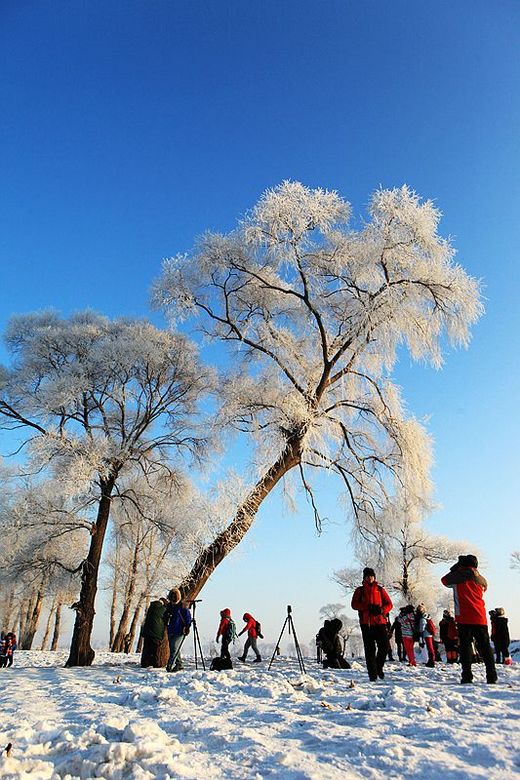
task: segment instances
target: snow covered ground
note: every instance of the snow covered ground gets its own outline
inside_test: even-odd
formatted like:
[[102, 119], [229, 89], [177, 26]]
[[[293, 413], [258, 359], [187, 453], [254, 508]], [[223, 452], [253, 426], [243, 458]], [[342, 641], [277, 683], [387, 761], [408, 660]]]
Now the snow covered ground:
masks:
[[1, 780], [71, 780], [75, 778], [101, 778], [143, 780], [175, 778], [283, 778], [287, 780], [350, 780], [354, 778], [444, 778], [451, 779], [520, 777], [520, 663], [499, 670], [500, 685], [487, 687], [479, 664], [474, 686], [458, 686], [459, 670], [442, 664], [431, 670], [421, 666], [415, 670], [396, 663], [387, 664], [386, 680], [369, 684], [364, 667], [356, 662], [352, 671], [324, 671], [309, 661], [307, 676], [300, 676], [295, 661], [278, 658], [270, 673], [266, 665], [239, 665], [234, 671], [220, 673], [196, 671], [188, 661], [184, 672], [169, 675], [163, 670], [140, 670], [137, 657], [98, 652], [94, 667], [83, 669], [64, 669], [65, 652], [16, 652], [14, 668], [0, 671], [3, 695], [0, 728], [0, 749], [12, 742], [11, 756], [0, 757]]

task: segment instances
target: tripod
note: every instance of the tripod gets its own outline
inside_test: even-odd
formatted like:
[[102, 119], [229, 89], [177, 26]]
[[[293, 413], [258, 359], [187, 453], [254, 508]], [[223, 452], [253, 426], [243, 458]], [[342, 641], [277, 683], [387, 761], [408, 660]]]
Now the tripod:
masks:
[[196, 617], [196, 604], [203, 599], [199, 599], [197, 600], [193, 600], [189, 602], [192, 609], [192, 624], [193, 630], [194, 652], [195, 668], [198, 669], [198, 654], [200, 654], [200, 661], [204, 670], [206, 670], [203, 654], [201, 647], [200, 638], [197, 626]]
[[292, 616], [292, 608], [289, 604], [287, 607], [287, 615], [268, 667], [268, 670], [270, 670], [276, 654], [279, 654], [280, 650], [280, 643], [286, 626], [288, 626], [288, 633], [293, 635], [299, 667], [301, 672], [305, 674], [305, 669], [303, 657], [297, 636]]

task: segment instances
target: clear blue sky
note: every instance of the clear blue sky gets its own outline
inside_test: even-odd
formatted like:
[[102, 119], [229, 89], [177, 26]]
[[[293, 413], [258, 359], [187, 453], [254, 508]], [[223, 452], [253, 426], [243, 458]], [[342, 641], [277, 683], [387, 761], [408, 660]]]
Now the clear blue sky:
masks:
[[[407, 183], [424, 196], [434, 198], [445, 215], [441, 232], [453, 235], [462, 265], [484, 282], [487, 313], [476, 328], [469, 352], [451, 353], [442, 372], [403, 361], [397, 371], [412, 412], [430, 417], [429, 428], [435, 438], [437, 499], [443, 507], [430, 526], [455, 538], [468, 538], [485, 552], [484, 572], [491, 584], [488, 606], [503, 605], [512, 615], [516, 634], [520, 635], [520, 609], [514, 597], [519, 575], [509, 570], [509, 551], [520, 546], [518, 514], [519, 369], [518, 354], [520, 67], [520, 6], [516, 0], [419, 3], [285, 0], [206, 2], [43, 0], [3, 4], [0, 34], [0, 327], [12, 314], [52, 306], [65, 313], [89, 306], [109, 315], [148, 315], [148, 289], [163, 256], [190, 249], [194, 237], [206, 229], [228, 230], [264, 189], [288, 178], [340, 191], [361, 215], [372, 189]], [[341, 599], [329, 573], [350, 561], [346, 528], [333, 499], [338, 486], [332, 480], [325, 500], [327, 514], [337, 522], [318, 540], [304, 502], [297, 516], [284, 516], [277, 495], [262, 508], [256, 527], [240, 551], [221, 567], [204, 593], [206, 617], [200, 616], [204, 633], [213, 633], [213, 614], [225, 606], [256, 611], [273, 634], [284, 616], [285, 603], [293, 602], [303, 635], [310, 636], [321, 604]]]

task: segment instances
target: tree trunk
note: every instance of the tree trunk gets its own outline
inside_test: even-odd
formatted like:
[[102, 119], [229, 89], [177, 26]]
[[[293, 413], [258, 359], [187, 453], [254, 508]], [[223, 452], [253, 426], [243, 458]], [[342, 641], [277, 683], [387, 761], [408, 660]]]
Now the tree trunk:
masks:
[[138, 603], [135, 609], [128, 634], [125, 637], [125, 653], [130, 653], [134, 640], [141, 610], [144, 599], [142, 594], [139, 599]]
[[60, 636], [61, 620], [61, 612], [62, 604], [59, 600], [56, 606], [55, 616], [55, 620], [53, 636], [51, 644], [51, 651], [57, 651]]
[[125, 639], [127, 632], [132, 600], [134, 596], [138, 563], [139, 542], [136, 540], [130, 571], [128, 577], [123, 608], [117, 632], [111, 647], [112, 652], [123, 652], [125, 647]]
[[7, 631], [13, 630], [14, 626], [11, 625], [12, 617], [14, 609], [14, 589], [12, 586], [9, 591], [9, 594], [6, 605], [2, 620], [2, 627]]
[[47, 645], [49, 638], [50, 632], [50, 628], [52, 619], [56, 605], [56, 597], [55, 597], [50, 608], [45, 628], [45, 630], [40, 649], [42, 651], [46, 650]]
[[169, 647], [168, 635], [166, 631], [162, 641], [157, 653], [157, 657], [159, 668], [165, 667], [169, 659], [170, 652]]
[[37, 631], [44, 598], [44, 588], [42, 584], [36, 594], [36, 596], [33, 602], [33, 607], [27, 624], [25, 628], [25, 635], [22, 649], [31, 650], [35, 635]]
[[235, 516], [227, 528], [217, 536], [215, 540], [199, 555], [190, 572], [181, 583], [180, 588], [184, 599], [194, 599], [198, 594], [213, 572], [222, 561], [241, 541], [251, 526], [262, 502], [285, 474], [300, 462], [302, 441], [305, 433], [301, 432], [289, 439], [281, 456], [257, 483], [238, 510]]
[[31, 592], [29, 597], [24, 601], [22, 607], [23, 611], [23, 620], [21, 621], [19, 639], [19, 647], [24, 650], [29, 649], [26, 645], [27, 639], [27, 635], [35, 602], [36, 593], [35, 593], [34, 588]]
[[109, 644], [109, 648], [112, 648], [115, 634], [116, 613], [117, 607], [117, 589], [116, 574], [114, 573], [113, 589], [112, 594], [111, 606], [110, 613], [110, 623]]
[[101, 489], [102, 493], [98, 509], [96, 522], [93, 528], [88, 556], [83, 565], [81, 590], [79, 600], [75, 606], [76, 616], [69, 655], [65, 666], [90, 666], [95, 658], [95, 653], [90, 644], [94, 620], [99, 568], [110, 513], [111, 495], [115, 481], [115, 476], [107, 480], [101, 480]]
[[407, 556], [407, 549], [406, 544], [402, 547], [403, 557], [403, 578], [402, 576], [403, 594], [404, 598], [407, 603], [410, 601], [409, 580], [409, 576]]
[[22, 601], [20, 605], [17, 622], [18, 629], [16, 633], [19, 641], [20, 642], [23, 635], [25, 622], [26, 605], [26, 601]]

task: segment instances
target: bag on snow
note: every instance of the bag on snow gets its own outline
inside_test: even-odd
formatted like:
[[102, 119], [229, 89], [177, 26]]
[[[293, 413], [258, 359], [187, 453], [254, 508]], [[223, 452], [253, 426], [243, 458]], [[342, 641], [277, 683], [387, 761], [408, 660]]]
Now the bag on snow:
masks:
[[215, 671], [220, 671], [224, 670], [233, 669], [232, 661], [228, 658], [214, 657], [211, 662], [210, 670]]

